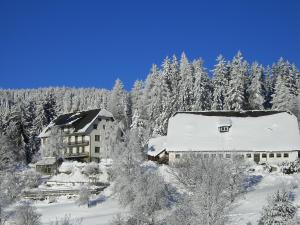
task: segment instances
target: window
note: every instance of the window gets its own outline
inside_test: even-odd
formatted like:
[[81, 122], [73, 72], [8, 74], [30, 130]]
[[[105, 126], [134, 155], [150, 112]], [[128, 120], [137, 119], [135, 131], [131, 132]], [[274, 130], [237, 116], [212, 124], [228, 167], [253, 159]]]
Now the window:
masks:
[[229, 130], [229, 126], [221, 126], [220, 128], [219, 126], [219, 130], [222, 134], [222, 132], [228, 132]]
[[277, 153], [276, 156], [277, 158], [281, 158], [281, 153]]
[[216, 158], [216, 154], [211, 154], [212, 159], [213, 158]]
[[208, 158], [209, 156], [209, 154], [204, 154], [204, 158]]
[[218, 154], [219, 158], [223, 158], [223, 154]]
[[98, 118], [98, 121], [101, 121], [101, 118]]
[[175, 159], [179, 159], [181, 155], [179, 154], [175, 154]]
[[267, 154], [263, 153], [262, 156], [262, 158], [267, 158]]
[[202, 154], [198, 153], [197, 156], [198, 158], [202, 158]]
[[247, 154], [246, 155], [247, 158], [251, 158], [253, 156], [249, 153]]
[[94, 124], [93, 127], [93, 129], [97, 129], [98, 125], [97, 127], [97, 124]]
[[226, 154], [226, 158], [231, 158], [231, 155], [230, 154]]
[[100, 151], [100, 147], [95, 147], [95, 153], [99, 153]]
[[105, 129], [105, 125], [103, 125], [103, 129]]
[[100, 140], [100, 135], [95, 135], [95, 141], [99, 142]]
[[270, 153], [269, 156], [269, 158], [274, 158], [274, 153]]
[[288, 158], [289, 156], [289, 154], [288, 153], [284, 153], [284, 158]]

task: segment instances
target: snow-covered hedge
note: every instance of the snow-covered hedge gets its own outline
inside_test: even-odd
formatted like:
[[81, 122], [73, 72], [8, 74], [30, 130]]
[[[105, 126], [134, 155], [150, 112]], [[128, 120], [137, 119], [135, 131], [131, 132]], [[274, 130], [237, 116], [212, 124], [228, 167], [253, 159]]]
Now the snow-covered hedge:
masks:
[[280, 167], [281, 172], [283, 172], [285, 174], [291, 174], [296, 173], [300, 171], [300, 161], [298, 160], [291, 162], [286, 162], [282, 163], [282, 165]]

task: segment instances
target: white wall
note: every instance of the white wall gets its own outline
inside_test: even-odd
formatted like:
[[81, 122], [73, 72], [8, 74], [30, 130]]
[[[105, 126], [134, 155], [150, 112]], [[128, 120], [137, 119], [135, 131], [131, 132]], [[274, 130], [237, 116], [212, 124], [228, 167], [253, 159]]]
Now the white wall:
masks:
[[[235, 152], [237, 151], [231, 152], [202, 152], [204, 151], [198, 152], [173, 152], [169, 151], [169, 161], [170, 163], [175, 162], [186, 155], [191, 155], [194, 157], [214, 157], [218, 158], [222, 155], [222, 158], [226, 158], [227, 154], [231, 157], [233, 157], [237, 155], [241, 155], [245, 160], [250, 161], [254, 161], [254, 154], [260, 154], [260, 163], [264, 162], [268, 162], [276, 164], [279, 164], [283, 162], [290, 161], [294, 161], [299, 158], [298, 157], [298, 152], [296, 151], [284, 152]], [[271, 158], [270, 156], [271, 153], [273, 153], [275, 157]], [[277, 157], [277, 153], [281, 153], [281, 157]], [[288, 157], [284, 157], [284, 153], [288, 153]], [[266, 158], [262, 158], [263, 154], [266, 154]], [[248, 158], [248, 154], [252, 155], [250, 156], [252, 157]]]

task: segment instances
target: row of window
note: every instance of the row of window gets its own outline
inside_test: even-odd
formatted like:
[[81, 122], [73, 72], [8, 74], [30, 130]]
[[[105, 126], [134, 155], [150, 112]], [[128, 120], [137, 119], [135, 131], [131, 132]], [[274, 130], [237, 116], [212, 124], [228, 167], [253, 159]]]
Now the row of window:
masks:
[[[262, 153], [261, 156], [263, 158], [267, 158], [267, 154], [269, 158], [282, 158], [282, 154], [284, 158], [288, 158], [289, 157], [289, 153], [270, 153]], [[213, 153], [209, 154], [207, 153], [201, 154], [203, 153], [196, 153], [198, 154], [193, 154], [194, 157], [202, 158], [210, 158], [208, 157], [214, 158], [218, 157], [220, 158], [224, 158], [224, 154], [217, 154]], [[247, 153], [249, 154], [246, 154], [246, 158], [252, 158], [252, 154], [251, 153]], [[225, 154], [225, 158], [231, 158], [231, 154], [227, 153]], [[175, 154], [175, 158], [177, 158], [177, 159], [181, 157], [181, 154]], [[244, 155], [233, 155], [236, 157], [244, 158]], [[260, 153], [254, 153], [257, 154], [259, 157], [260, 155]]]
[[[277, 154], [273, 153], [267, 153], [269, 154], [265, 153], [262, 153], [261, 156], [263, 158], [268, 158], [266, 157], [271, 158], [282, 158], [283, 155], [284, 158], [288, 158], [289, 157], [289, 153], [282, 153], [284, 154], [280, 153], [275, 153]], [[252, 158], [252, 155], [250, 154], [246, 154], [247, 159], [248, 158]], [[260, 153], [256, 153], [254, 154], [258, 154]]]
[[[76, 147], [76, 154], [84, 153], [85, 152], [83, 147]], [[100, 153], [100, 147], [95, 147], [95, 153]], [[73, 148], [71, 148], [73, 147], [69, 148], [69, 152], [71, 155], [73, 152]], [[68, 151], [66, 150], [65, 149], [65, 153], [68, 154]]]

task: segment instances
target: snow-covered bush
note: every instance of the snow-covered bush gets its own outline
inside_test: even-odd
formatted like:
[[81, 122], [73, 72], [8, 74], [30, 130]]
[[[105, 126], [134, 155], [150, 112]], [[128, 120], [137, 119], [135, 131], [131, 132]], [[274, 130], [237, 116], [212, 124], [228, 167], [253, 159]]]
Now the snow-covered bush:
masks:
[[31, 170], [27, 170], [23, 171], [22, 175], [22, 179], [24, 183], [24, 186], [28, 188], [34, 188], [38, 187], [41, 183], [42, 182], [41, 175], [41, 174], [37, 172], [33, 169], [29, 169]]
[[89, 201], [90, 196], [91, 194], [89, 188], [86, 186], [82, 186], [79, 191], [79, 196], [77, 200], [77, 204], [80, 206], [83, 205], [87, 205]]
[[268, 202], [268, 204], [264, 207], [258, 224], [261, 225], [272, 225], [276, 224], [281, 225], [292, 225], [297, 224], [296, 221], [296, 215], [297, 209], [292, 203], [289, 199], [289, 192], [283, 189], [284, 190], [279, 190], [274, 193], [273, 196], [269, 197]]
[[40, 220], [41, 216], [42, 215], [36, 212], [36, 208], [32, 206], [29, 202], [24, 202], [20, 204], [22, 205], [17, 206], [16, 211], [16, 217], [15, 219], [16, 225], [40, 225], [42, 224]]
[[300, 161], [298, 160], [291, 162], [283, 162], [280, 167], [281, 172], [285, 174], [291, 174], [296, 173], [300, 171]]
[[82, 174], [83, 173], [89, 176], [89, 175], [93, 175], [98, 174], [100, 173], [99, 164], [98, 164], [95, 162], [90, 162], [92, 163], [87, 163], [82, 170]]
[[69, 215], [65, 215], [65, 217], [61, 219], [56, 219], [56, 221], [50, 223], [50, 225], [82, 225], [82, 219], [76, 219], [72, 221], [70, 216]]

